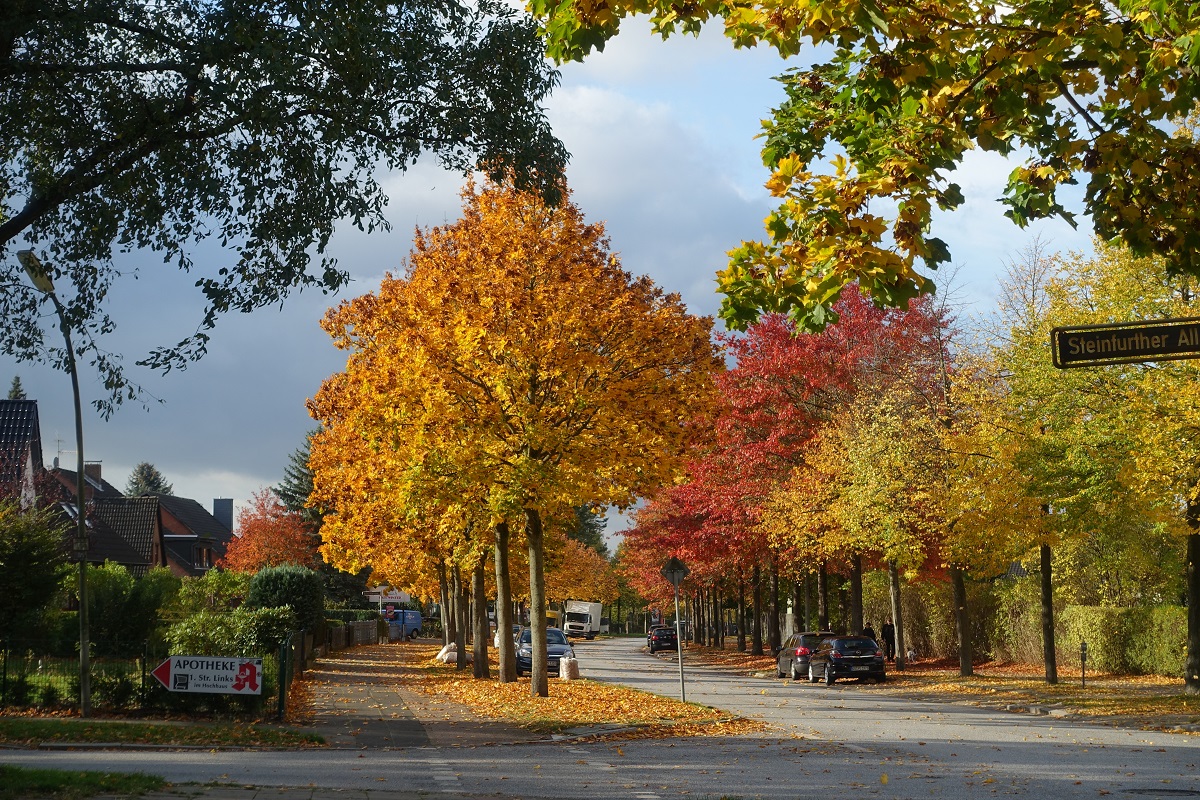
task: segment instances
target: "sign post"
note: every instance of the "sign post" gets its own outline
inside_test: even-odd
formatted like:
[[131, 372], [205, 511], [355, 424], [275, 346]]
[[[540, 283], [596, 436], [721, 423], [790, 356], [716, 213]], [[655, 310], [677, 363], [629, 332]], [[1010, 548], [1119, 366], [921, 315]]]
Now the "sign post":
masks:
[[681, 702], [686, 702], [682, 645], [682, 632], [680, 622], [679, 593], [679, 587], [690, 571], [677, 557], [671, 557], [660, 572], [674, 587], [676, 623], [677, 652], [678, 656]]

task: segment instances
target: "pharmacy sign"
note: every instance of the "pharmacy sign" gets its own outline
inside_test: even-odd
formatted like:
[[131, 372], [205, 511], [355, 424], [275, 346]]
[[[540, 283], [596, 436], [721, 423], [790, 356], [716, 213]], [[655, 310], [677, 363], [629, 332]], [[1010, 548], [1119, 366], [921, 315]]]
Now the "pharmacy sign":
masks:
[[241, 695], [262, 695], [263, 658], [191, 656], [170, 656], [150, 673], [169, 691], [195, 693], [215, 693]]
[[1180, 318], [1153, 321], [1062, 327], [1053, 328], [1051, 339], [1054, 366], [1062, 369], [1125, 363], [1200, 358], [1200, 318]]

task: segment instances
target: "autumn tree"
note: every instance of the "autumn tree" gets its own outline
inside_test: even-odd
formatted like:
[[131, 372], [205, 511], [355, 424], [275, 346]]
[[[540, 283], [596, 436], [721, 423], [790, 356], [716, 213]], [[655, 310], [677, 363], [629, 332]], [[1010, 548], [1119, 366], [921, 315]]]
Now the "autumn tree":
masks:
[[[649, 279], [630, 276], [608, 250], [602, 225], [586, 223], [580, 210], [568, 200], [555, 208], [507, 183], [466, 187], [461, 221], [417, 234], [405, 277], [385, 279], [378, 293], [341, 304], [323, 322], [339, 346], [351, 351], [345, 379], [334, 376], [331, 391], [346, 380], [370, 382], [382, 403], [373, 412], [397, 420], [386, 439], [374, 441], [376, 450], [397, 447], [441, 462], [421, 465], [425, 475], [455, 475], [459, 486], [480, 486], [492, 519], [522, 524], [529, 562], [534, 695], [546, 696], [544, 522], [583, 504], [627, 505], [677, 476], [691, 408], [704, 403], [721, 363], [710, 337], [711, 320], [690, 316], [678, 296], [663, 294]], [[319, 398], [313, 410], [327, 426], [335, 423], [322, 412], [341, 400]], [[369, 374], [356, 373], [367, 362], [380, 367]]]
[[[0, 9], [0, 212], [0, 256], [10, 257], [14, 244], [32, 248], [51, 271], [81, 354], [89, 354], [109, 393], [96, 403], [109, 411], [133, 392], [119, 361], [97, 344], [112, 326], [104, 302], [120, 272], [112, 254], [147, 249], [188, 274], [200, 298], [196, 332], [179, 343], [154, 348], [142, 361], [154, 369], [180, 368], [203, 354], [215, 321], [223, 313], [271, 306], [304, 287], [335, 291], [349, 279], [327, 250], [336, 222], [367, 230], [387, 229], [385, 190], [377, 169], [404, 170], [424, 153], [457, 172], [480, 165], [497, 175], [510, 168], [522, 184], [552, 189], [567, 155], [550, 131], [541, 105], [557, 81], [528, 18], [504, 2], [347, 2], [299, 4], [275, 0], [239, 5], [181, 0], [87, 4], [14, 0]], [[19, 359], [66, 361], [37, 311], [42, 298], [20, 281], [6, 280], [0, 290], [0, 350]], [[227, 249], [195, 258], [195, 248], [207, 240]]]
[[288, 509], [272, 489], [262, 489], [252, 494], [249, 505], [238, 512], [237, 534], [216, 566], [235, 571], [255, 573], [267, 567], [290, 565], [312, 568], [318, 566], [317, 540], [301, 515]]
[[167, 482], [164, 476], [150, 462], [141, 462], [133, 469], [126, 483], [125, 495], [131, 497], [138, 497], [157, 494], [168, 495], [173, 495], [173, 485]]
[[[773, 174], [766, 185], [781, 203], [766, 221], [767, 242], [743, 244], [718, 280], [726, 299], [721, 315], [733, 326], [743, 326], [763, 312], [786, 313], [802, 327], [819, 328], [832, 319], [831, 305], [852, 281], [879, 302], [894, 306], [934, 286], [920, 268], [935, 268], [951, 259], [946, 244], [930, 232], [940, 211], [952, 211], [964, 203], [963, 191], [949, 177], [973, 149], [1024, 159], [1010, 174], [1003, 200], [1017, 225], [1045, 217], [1074, 218], [1058, 189], [1085, 180], [1082, 209], [1102, 239], [1120, 238], [1136, 254], [1161, 257], [1157, 274], [1200, 274], [1200, 221], [1190, 193], [1200, 171], [1200, 146], [1194, 138], [1164, 133], [1165, 124], [1188, 113], [1200, 97], [1200, 22], [1189, 5], [1136, 0], [1116, 4], [1079, 0], [1053, 4], [1024, 0], [1002, 4], [944, 0], [935, 4], [842, 1], [814, 3], [677, 3], [666, 0], [616, 0], [604, 3], [531, 0], [552, 55], [561, 60], [580, 58], [616, 33], [624, 16], [646, 12], [658, 34], [696, 33], [707, 19], [723, 18], [726, 34], [737, 47], [768, 45], [787, 58], [811, 44], [826, 62], [790, 70], [780, 78], [788, 97], [764, 124], [763, 160]], [[879, 207], [896, 209], [891, 220], [879, 214]]]

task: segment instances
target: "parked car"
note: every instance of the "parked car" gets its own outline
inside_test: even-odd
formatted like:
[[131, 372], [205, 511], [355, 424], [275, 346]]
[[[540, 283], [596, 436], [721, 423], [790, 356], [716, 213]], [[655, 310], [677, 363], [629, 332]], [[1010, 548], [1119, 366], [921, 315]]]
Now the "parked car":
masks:
[[838, 678], [872, 679], [876, 682], [886, 681], [884, 653], [875, 640], [862, 636], [844, 636], [824, 639], [816, 650], [809, 655], [808, 676], [811, 683], [823, 680], [829, 686]]
[[648, 645], [650, 653], [654, 653], [660, 650], [672, 650], [677, 648], [678, 644], [676, 632], [674, 627], [664, 626], [660, 626], [651, 629], [648, 635]]
[[[547, 628], [546, 633], [548, 674], [560, 675], [560, 660], [564, 657], [574, 657], [574, 652], [565, 634], [561, 629], [553, 628]], [[516, 661], [516, 675], [521, 677], [532, 671], [532, 631], [528, 627], [521, 631], [517, 642]]]
[[807, 632], [795, 633], [789, 636], [777, 652], [777, 677], [783, 677], [788, 676], [796, 682], [807, 676], [809, 660], [811, 653], [816, 650], [824, 639], [836, 636], [834, 632]]
[[[512, 637], [514, 644], [519, 641], [520, 634], [523, 628], [520, 624], [512, 624], [511, 629]], [[494, 636], [494, 647], [498, 648], [500, 644], [500, 632], [498, 628]]]

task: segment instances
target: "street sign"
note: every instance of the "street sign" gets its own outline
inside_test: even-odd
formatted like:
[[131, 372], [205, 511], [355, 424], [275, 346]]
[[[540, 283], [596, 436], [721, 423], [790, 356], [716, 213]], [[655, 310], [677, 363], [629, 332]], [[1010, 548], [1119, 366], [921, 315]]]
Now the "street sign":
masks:
[[1050, 334], [1054, 366], [1061, 369], [1127, 363], [1200, 358], [1200, 318], [1179, 318], [1161, 320], [1095, 325], [1055, 327]]
[[671, 557], [661, 570], [662, 576], [678, 589], [682, 582], [691, 571], [676, 557]]
[[262, 658], [190, 656], [170, 656], [150, 673], [169, 691], [195, 693], [214, 693], [244, 695], [260, 695], [262, 691]]

